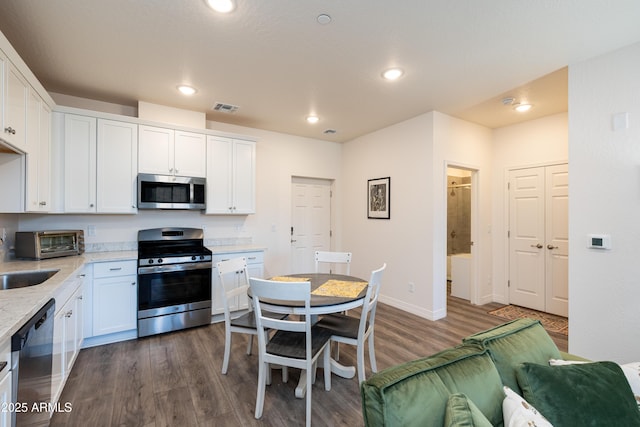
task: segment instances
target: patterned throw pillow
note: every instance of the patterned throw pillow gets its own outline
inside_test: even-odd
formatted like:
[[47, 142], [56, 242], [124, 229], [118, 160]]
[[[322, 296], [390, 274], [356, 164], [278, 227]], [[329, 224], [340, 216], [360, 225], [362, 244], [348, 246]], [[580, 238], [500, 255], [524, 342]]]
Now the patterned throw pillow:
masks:
[[503, 401], [503, 415], [505, 427], [552, 427], [551, 423], [530, 404], [507, 386], [504, 386], [505, 399]]

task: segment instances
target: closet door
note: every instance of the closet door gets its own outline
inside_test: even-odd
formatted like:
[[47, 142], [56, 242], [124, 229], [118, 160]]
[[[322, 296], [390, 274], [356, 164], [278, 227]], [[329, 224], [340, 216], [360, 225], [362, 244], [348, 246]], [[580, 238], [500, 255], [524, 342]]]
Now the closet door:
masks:
[[509, 173], [509, 302], [513, 304], [564, 316], [568, 316], [568, 164], [513, 170]]

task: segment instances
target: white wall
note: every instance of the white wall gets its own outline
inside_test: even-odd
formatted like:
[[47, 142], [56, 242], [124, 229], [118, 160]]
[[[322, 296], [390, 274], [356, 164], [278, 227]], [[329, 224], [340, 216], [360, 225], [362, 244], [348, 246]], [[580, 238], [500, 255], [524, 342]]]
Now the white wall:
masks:
[[493, 300], [497, 302], [508, 303], [508, 244], [507, 233], [509, 219], [508, 214], [508, 193], [506, 187], [509, 169], [521, 167], [531, 167], [560, 162], [568, 162], [568, 113], [561, 113], [530, 121], [493, 130], [493, 159], [492, 192], [493, 196], [492, 221], [493, 273], [494, 277]]
[[[482, 169], [482, 175], [490, 175], [490, 133], [488, 129], [459, 120], [437, 112], [431, 112], [358, 138], [343, 145], [344, 202], [343, 248], [354, 253], [354, 263], [357, 258], [360, 263], [354, 274], [364, 277], [384, 262], [388, 264], [381, 291], [381, 301], [429, 319], [437, 319], [446, 315], [446, 162]], [[367, 179], [391, 176], [391, 220], [367, 219], [366, 198]], [[490, 218], [490, 194], [482, 208], [482, 221], [488, 225]], [[491, 266], [490, 249], [483, 258], [481, 271], [488, 272]], [[489, 189], [489, 179], [485, 179], [481, 192]], [[415, 283], [415, 293], [409, 292], [409, 282]], [[490, 248], [490, 240], [483, 238], [483, 242]]]
[[[638, 361], [640, 353], [640, 267], [638, 245], [640, 241], [640, 125], [640, 43], [569, 67], [569, 117], [570, 203], [569, 326], [570, 332], [569, 351], [597, 360], [606, 359], [621, 362]], [[587, 235], [591, 233], [606, 233], [611, 235], [612, 250], [587, 249]], [[612, 130], [613, 114], [629, 112], [629, 128], [617, 131]]]

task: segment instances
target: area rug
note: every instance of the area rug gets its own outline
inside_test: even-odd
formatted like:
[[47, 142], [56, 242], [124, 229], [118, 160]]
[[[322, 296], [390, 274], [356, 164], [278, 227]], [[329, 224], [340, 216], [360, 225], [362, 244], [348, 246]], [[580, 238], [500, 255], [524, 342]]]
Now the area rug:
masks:
[[539, 320], [544, 328], [548, 331], [569, 336], [568, 335], [568, 318], [535, 310], [514, 305], [508, 305], [503, 307], [489, 311], [488, 314], [508, 320], [513, 320], [521, 318], [531, 318]]

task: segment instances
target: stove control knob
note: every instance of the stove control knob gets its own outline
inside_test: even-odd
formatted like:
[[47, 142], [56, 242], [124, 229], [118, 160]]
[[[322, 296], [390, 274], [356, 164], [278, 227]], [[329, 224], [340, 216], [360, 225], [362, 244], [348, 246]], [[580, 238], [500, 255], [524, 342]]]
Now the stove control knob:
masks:
[[161, 258], [157, 260], [158, 263], [162, 263], [163, 262], [163, 258], [162, 260]]
[[201, 260], [204, 260], [205, 258], [204, 254], [203, 256], [202, 254], [200, 257]]
[[192, 256], [191, 258], [194, 262], [197, 258], [196, 256]]
[[153, 259], [149, 259], [148, 262], [149, 264], [153, 264], [154, 262], [154, 260]]

